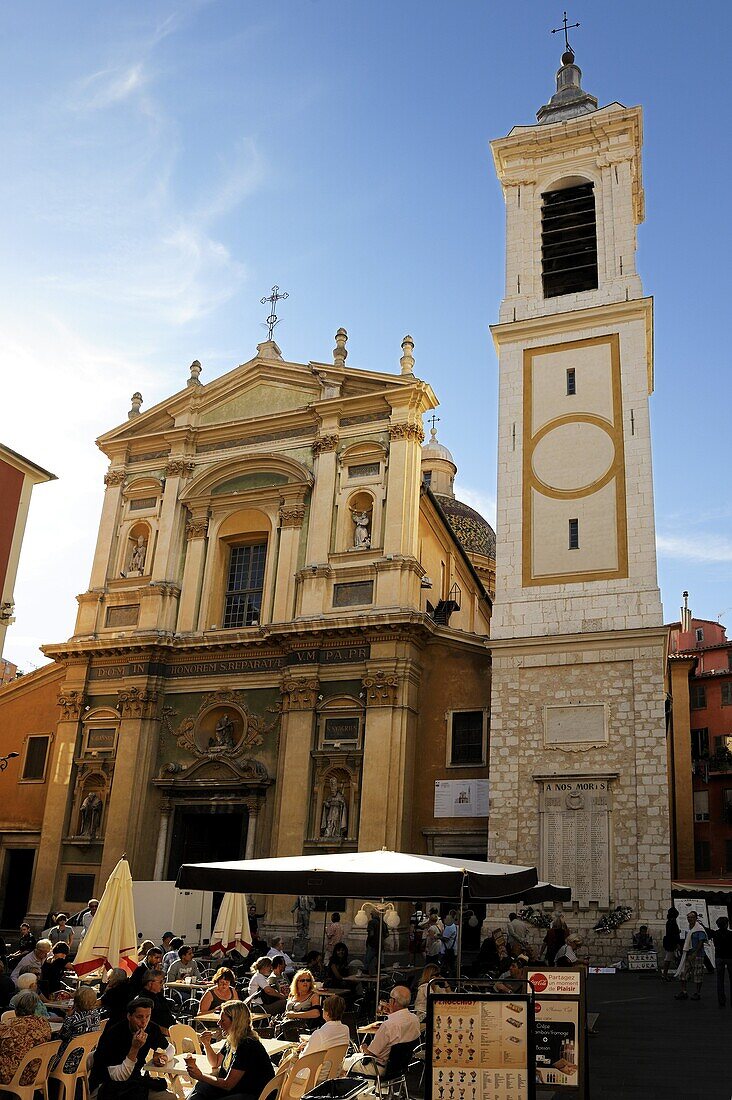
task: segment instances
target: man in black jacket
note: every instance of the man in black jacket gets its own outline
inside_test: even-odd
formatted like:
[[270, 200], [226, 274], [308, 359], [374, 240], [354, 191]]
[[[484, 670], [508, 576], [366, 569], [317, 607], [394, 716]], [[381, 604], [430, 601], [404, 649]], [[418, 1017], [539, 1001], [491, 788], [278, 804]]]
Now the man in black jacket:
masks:
[[715, 962], [718, 1004], [721, 1008], [726, 1006], [725, 973], [729, 975], [730, 993], [732, 998], [732, 933], [729, 929], [729, 920], [725, 916], [717, 918], [717, 929], [711, 935], [715, 948]]
[[[174, 1054], [174, 1048], [156, 1025], [151, 1022], [152, 1000], [145, 997], [137, 997], [128, 1006], [125, 1019], [116, 1024], [109, 1024], [100, 1037], [94, 1057], [90, 1083], [92, 1090], [99, 1085], [99, 1100], [148, 1100], [149, 1080], [142, 1076], [142, 1068], [151, 1049], [156, 1052], [153, 1056], [153, 1065], [164, 1065]], [[163, 1100], [161, 1091], [155, 1090], [158, 1100]]]

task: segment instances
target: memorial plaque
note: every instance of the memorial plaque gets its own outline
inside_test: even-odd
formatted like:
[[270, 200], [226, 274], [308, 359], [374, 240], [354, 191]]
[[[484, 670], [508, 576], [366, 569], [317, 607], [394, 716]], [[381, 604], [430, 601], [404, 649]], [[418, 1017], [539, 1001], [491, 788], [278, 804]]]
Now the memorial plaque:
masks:
[[584, 780], [558, 778], [542, 781], [541, 812], [541, 850], [542, 878], [559, 884], [571, 886], [573, 899], [583, 904], [594, 902], [601, 906], [608, 906], [610, 893], [609, 870], [609, 821], [610, 799], [609, 783], [607, 779]]

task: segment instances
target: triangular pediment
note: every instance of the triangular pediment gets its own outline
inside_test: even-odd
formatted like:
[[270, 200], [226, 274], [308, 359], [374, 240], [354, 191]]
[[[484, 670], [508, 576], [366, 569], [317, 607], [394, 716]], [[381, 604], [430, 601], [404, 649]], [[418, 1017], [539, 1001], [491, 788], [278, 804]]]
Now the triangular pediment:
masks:
[[317, 398], [317, 389], [285, 384], [274, 379], [250, 379], [234, 393], [230, 393], [222, 400], [217, 402], [200, 414], [198, 424], [205, 425], [216, 424], [249, 419], [303, 408]]

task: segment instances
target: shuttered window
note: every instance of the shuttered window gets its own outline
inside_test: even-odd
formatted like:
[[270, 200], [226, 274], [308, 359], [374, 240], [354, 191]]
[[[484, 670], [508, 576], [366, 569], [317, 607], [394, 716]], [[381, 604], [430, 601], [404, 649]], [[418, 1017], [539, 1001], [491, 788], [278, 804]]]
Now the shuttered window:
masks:
[[544, 296], [548, 298], [598, 288], [596, 216], [593, 184], [587, 184], [544, 193], [542, 211], [542, 267]]
[[33, 781], [44, 780], [49, 742], [50, 738], [45, 734], [44, 736], [32, 736], [28, 738], [22, 776], [22, 780]]

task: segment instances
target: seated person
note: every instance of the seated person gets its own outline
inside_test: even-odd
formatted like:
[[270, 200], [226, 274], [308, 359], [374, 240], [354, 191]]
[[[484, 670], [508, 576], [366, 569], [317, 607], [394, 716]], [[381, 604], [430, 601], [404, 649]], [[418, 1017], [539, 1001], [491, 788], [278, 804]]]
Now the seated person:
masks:
[[284, 949], [284, 942], [281, 937], [277, 937], [272, 942], [272, 944], [267, 953], [268, 957], [273, 958], [278, 955], [284, 956], [287, 970], [291, 971], [295, 971], [295, 964], [291, 957], [286, 952]]
[[[424, 968], [420, 977], [417, 992], [415, 998], [414, 1011], [421, 1023], [426, 1022], [427, 1010], [427, 995], [429, 983], [440, 976], [440, 968], [437, 964], [429, 963]], [[434, 982], [430, 989], [434, 992], [450, 992], [450, 985], [446, 982]]]
[[554, 963], [554, 967], [571, 967], [579, 964], [580, 960], [577, 954], [577, 948], [581, 946], [583, 942], [582, 937], [577, 934], [572, 934], [567, 937], [566, 942], [560, 947], [555, 956]]
[[306, 1043], [303, 1044], [301, 1052], [303, 1056], [334, 1046], [350, 1043], [350, 1032], [348, 1026], [342, 1022], [346, 1011], [346, 1001], [338, 995], [329, 995], [323, 1000], [321, 1008], [323, 1018], [325, 1022], [311, 1034]]
[[204, 995], [200, 1003], [198, 1013], [202, 1015], [217, 1011], [228, 1001], [238, 1000], [239, 996], [234, 984], [235, 976], [232, 970], [226, 967], [220, 967], [213, 976], [213, 986]]
[[130, 990], [133, 996], [139, 995], [143, 980], [149, 970], [162, 969], [162, 953], [159, 948], [153, 946], [145, 952], [143, 959], [131, 974], [129, 979], [131, 983]]
[[10, 972], [16, 964], [29, 953], [33, 951], [37, 942], [37, 938], [32, 932], [30, 926], [27, 922], [23, 922], [20, 926], [20, 936], [15, 951], [7, 955], [7, 968]]
[[649, 933], [648, 925], [641, 925], [638, 932], [632, 936], [632, 945], [635, 950], [642, 951], [651, 951], [655, 948], [653, 938]]
[[233, 1001], [224, 1005], [221, 1012], [221, 1029], [225, 1037], [223, 1048], [216, 1052], [211, 1045], [211, 1032], [202, 1032], [201, 1039], [212, 1072], [207, 1074], [200, 1069], [192, 1055], [185, 1057], [189, 1076], [197, 1083], [188, 1100], [222, 1100], [229, 1094], [233, 1094], [238, 1098], [258, 1098], [263, 1089], [274, 1076], [274, 1069], [263, 1045], [252, 1028], [250, 1012], [242, 1001]]
[[471, 976], [476, 977], [496, 976], [502, 969], [497, 945], [493, 935], [490, 931], [482, 942], [478, 953], [471, 967]]
[[[19, 976], [17, 984], [18, 992], [10, 999], [9, 1008], [15, 1009], [19, 998], [23, 992], [32, 992], [37, 995], [38, 1001], [36, 1008], [36, 1015], [40, 1017], [49, 1018], [52, 1016], [48, 1008], [46, 1003], [39, 993], [38, 988], [38, 979], [35, 973], [29, 971], [23, 973]], [[60, 1015], [53, 1014], [53, 1019], [60, 1019]], [[59, 1007], [59, 1014], [63, 1011]]]
[[[171, 931], [165, 931], [161, 938], [161, 950], [163, 954], [163, 962], [164, 962], [166, 954], [172, 950], [172, 942], [175, 937], [174, 933]], [[167, 969], [166, 968], [163, 964], [163, 969]]]
[[324, 962], [322, 953], [317, 950], [312, 950], [306, 954], [303, 961], [304, 965], [312, 974], [316, 981], [322, 980], [324, 973]]
[[272, 966], [272, 970], [269, 979], [269, 984], [280, 993], [286, 996], [289, 994], [290, 986], [290, 982], [286, 976], [286, 962], [284, 956], [280, 955], [276, 955], [271, 958]]
[[52, 954], [42, 964], [38, 983], [40, 994], [46, 999], [53, 998], [59, 991], [67, 991], [71, 988], [64, 981], [65, 970], [73, 969], [68, 961], [69, 946], [63, 941], [59, 941], [53, 948]]
[[525, 992], [527, 987], [524, 980], [526, 976], [526, 968], [529, 962], [527, 954], [519, 954], [516, 958], [511, 960], [508, 969], [501, 974], [493, 987], [496, 992], [505, 993], [518, 993]]
[[195, 980], [199, 980], [201, 976], [202, 972], [200, 965], [193, 957], [193, 947], [183, 944], [178, 950], [178, 960], [172, 963], [167, 972], [167, 981], [170, 982], [183, 980], [188, 977], [192, 977]]
[[[115, 1024], [109, 1024], [102, 1033], [94, 1056], [90, 1078], [90, 1089], [99, 1088], [98, 1100], [148, 1100], [148, 1082], [142, 1075], [142, 1069], [150, 1052], [154, 1050], [153, 1065], [162, 1066], [174, 1056], [174, 1048], [151, 1019], [153, 1004], [149, 998], [137, 997], [128, 1005], [125, 1019]], [[159, 1098], [161, 1094], [157, 1091], [153, 1094]]]
[[26, 968], [30, 968], [38, 975], [40, 975], [41, 966], [48, 956], [52, 948], [51, 940], [46, 939], [39, 939], [34, 948], [21, 958], [17, 962], [14, 969], [11, 974], [11, 978], [16, 984], [21, 972]]
[[151, 1000], [153, 1005], [152, 1009], [151, 1020], [160, 1030], [164, 1036], [168, 1037], [170, 1027], [176, 1022], [170, 1006], [163, 993], [164, 975], [161, 969], [148, 970], [142, 981], [140, 996]]
[[[59, 1053], [51, 1068], [54, 1068], [63, 1063], [65, 1052], [73, 1040], [88, 1032], [101, 1030], [105, 1023], [95, 990], [91, 986], [80, 985], [75, 992], [71, 1014], [65, 1018], [58, 1036], [61, 1042]], [[81, 1059], [81, 1050], [75, 1052], [64, 1066], [64, 1071], [68, 1073], [75, 1072]]]
[[[363, 1042], [360, 1047], [361, 1053], [346, 1059], [344, 1065], [347, 1071], [354, 1069], [369, 1076], [382, 1075], [386, 1067], [390, 1052], [395, 1045], [419, 1040], [421, 1028], [419, 1019], [409, 1008], [411, 997], [410, 990], [404, 986], [395, 986], [391, 992], [387, 1008], [387, 1017], [375, 1033], [370, 1044]], [[365, 1055], [374, 1060], [375, 1064], [363, 1061]]]
[[[33, 1047], [51, 1041], [51, 1030], [48, 1020], [35, 1014], [39, 1000], [38, 995], [30, 991], [24, 991], [18, 996], [15, 1006], [15, 1017], [0, 1024], [0, 1086], [9, 1084], [23, 1058]], [[31, 1065], [24, 1073], [20, 1083], [27, 1085], [33, 1081], [35, 1073]]]
[[287, 1019], [307, 1023], [307, 1026], [312, 1026], [321, 1019], [320, 994], [315, 991], [313, 974], [308, 969], [301, 969], [293, 976], [286, 1005], [285, 1015]]
[[260, 958], [267, 955], [268, 949], [267, 941], [262, 938], [252, 929], [252, 947], [243, 962], [244, 968], [248, 970], [252, 968], [255, 961]]
[[171, 965], [178, 961], [180, 957], [178, 953], [184, 942], [180, 937], [173, 937], [170, 942], [170, 946], [166, 951], [162, 960], [162, 969], [167, 973]]
[[254, 972], [249, 982], [247, 1002], [254, 1008], [259, 1008], [271, 1015], [277, 1014], [285, 1009], [287, 997], [269, 985], [269, 978], [272, 972], [272, 960], [265, 956], [255, 961], [253, 968]]
[[118, 967], [110, 970], [107, 975], [106, 985], [101, 995], [100, 1000], [105, 1016], [112, 1022], [116, 1023], [125, 1017], [128, 1003], [133, 999], [135, 994], [132, 990], [132, 984], [125, 970]]

